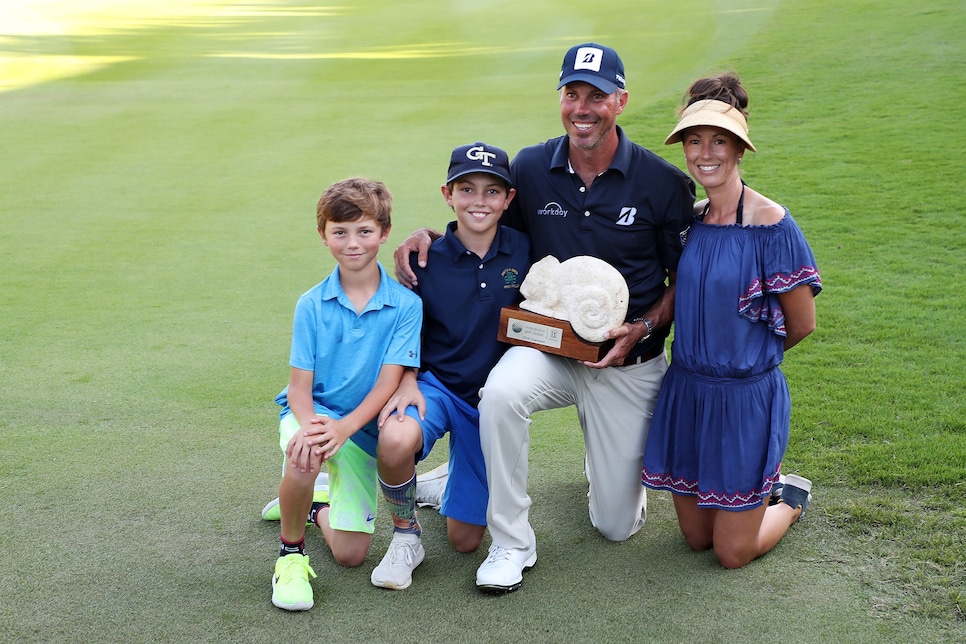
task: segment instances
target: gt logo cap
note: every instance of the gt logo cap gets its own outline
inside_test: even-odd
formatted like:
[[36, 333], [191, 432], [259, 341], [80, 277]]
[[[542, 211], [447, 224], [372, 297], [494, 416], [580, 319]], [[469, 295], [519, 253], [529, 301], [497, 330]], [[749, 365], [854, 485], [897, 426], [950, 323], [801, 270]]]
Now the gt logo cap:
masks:
[[457, 147], [452, 153], [447, 175], [446, 184], [450, 183], [456, 179], [467, 174], [480, 172], [494, 175], [502, 179], [508, 187], [512, 187], [509, 170], [509, 156], [503, 149], [480, 142]]

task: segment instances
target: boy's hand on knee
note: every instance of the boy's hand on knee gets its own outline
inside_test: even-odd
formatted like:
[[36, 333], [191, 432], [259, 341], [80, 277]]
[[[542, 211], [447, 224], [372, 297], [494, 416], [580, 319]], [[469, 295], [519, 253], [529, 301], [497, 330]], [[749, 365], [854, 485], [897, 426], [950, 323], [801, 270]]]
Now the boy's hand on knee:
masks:
[[383, 427], [385, 423], [394, 412], [397, 416], [397, 421], [403, 421], [407, 407], [412, 406], [416, 407], [420, 418], [425, 420], [425, 400], [414, 381], [410, 385], [405, 379], [394, 394], [382, 409], [378, 417], [377, 423], [379, 428]]
[[313, 454], [313, 446], [310, 437], [300, 429], [290, 440], [286, 449], [286, 457], [289, 462], [289, 466], [297, 469], [302, 472], [313, 472], [320, 468], [320, 462], [316, 463], [319, 458], [319, 453]]
[[311, 420], [309, 429], [304, 432], [308, 441], [314, 448], [313, 453], [317, 456], [321, 456], [321, 461], [326, 461], [335, 454], [354, 432], [343, 418], [338, 420], [323, 416], [317, 416]]

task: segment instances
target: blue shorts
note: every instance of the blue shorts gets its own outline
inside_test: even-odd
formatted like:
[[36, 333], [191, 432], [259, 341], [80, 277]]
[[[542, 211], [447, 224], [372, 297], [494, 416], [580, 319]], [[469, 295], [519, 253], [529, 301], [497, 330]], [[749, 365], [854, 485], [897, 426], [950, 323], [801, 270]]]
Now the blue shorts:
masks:
[[451, 392], [430, 372], [419, 372], [418, 385], [426, 404], [426, 419], [421, 420], [415, 407], [408, 407], [405, 414], [412, 418], [421, 426], [423, 437], [423, 450], [419, 460], [424, 460], [430, 453], [436, 441], [449, 431], [449, 477], [442, 501], [441, 514], [462, 522], [475, 525], [486, 525], [486, 515], [488, 496], [485, 465], [480, 443], [478, 410]]

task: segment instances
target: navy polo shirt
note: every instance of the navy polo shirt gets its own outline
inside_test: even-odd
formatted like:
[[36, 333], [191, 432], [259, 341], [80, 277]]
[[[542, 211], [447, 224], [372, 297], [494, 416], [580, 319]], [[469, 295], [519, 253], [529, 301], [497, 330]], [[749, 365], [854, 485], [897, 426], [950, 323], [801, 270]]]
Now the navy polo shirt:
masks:
[[453, 221], [447, 225], [446, 233], [432, 244], [426, 269], [416, 265], [416, 254], [411, 254], [410, 263], [419, 282], [414, 289], [423, 300], [422, 353], [422, 369], [431, 371], [449, 390], [476, 408], [479, 401], [478, 391], [483, 385], [489, 372], [508, 347], [497, 340], [501, 307], [517, 304], [521, 298], [519, 289], [530, 266], [530, 244], [525, 234], [500, 225], [489, 251], [483, 259], [465, 248], [454, 233], [459, 222]]
[[[666, 273], [675, 271], [682, 250], [681, 233], [687, 229], [693, 216], [694, 183], [685, 173], [652, 152], [632, 142], [618, 125], [619, 146], [611, 166], [587, 188], [571, 169], [568, 156], [569, 138], [562, 136], [521, 150], [511, 164], [510, 171], [517, 194], [505, 216], [504, 223], [529, 233], [534, 262], [550, 254], [562, 262], [574, 256], [587, 255], [604, 260], [619, 270], [627, 282], [630, 298], [627, 320], [643, 316], [664, 293]], [[665, 330], [631, 353], [632, 357], [661, 345], [667, 334]]]

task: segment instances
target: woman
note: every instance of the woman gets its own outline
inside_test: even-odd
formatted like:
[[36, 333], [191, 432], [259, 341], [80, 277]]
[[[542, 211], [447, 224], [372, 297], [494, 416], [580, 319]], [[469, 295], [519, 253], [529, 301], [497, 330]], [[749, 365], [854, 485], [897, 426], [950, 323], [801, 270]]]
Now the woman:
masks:
[[792, 525], [803, 517], [809, 498], [810, 480], [792, 475], [780, 479], [780, 466], [788, 441], [791, 405], [787, 383], [779, 367], [784, 353], [815, 329], [814, 297], [822, 288], [814, 256], [798, 226], [784, 207], [745, 186], [738, 171], [745, 151], [754, 151], [746, 121], [747, 94], [734, 73], [698, 80], [690, 87], [688, 104], [665, 144], [682, 142], [688, 171], [705, 190], [708, 198], [695, 204], [696, 219], [685, 235], [685, 246], [678, 266], [674, 324], [673, 359], [663, 383], [646, 445], [642, 481], [647, 487], [671, 491], [681, 530], [692, 550], [713, 549], [721, 565], [737, 569], [772, 549]]

